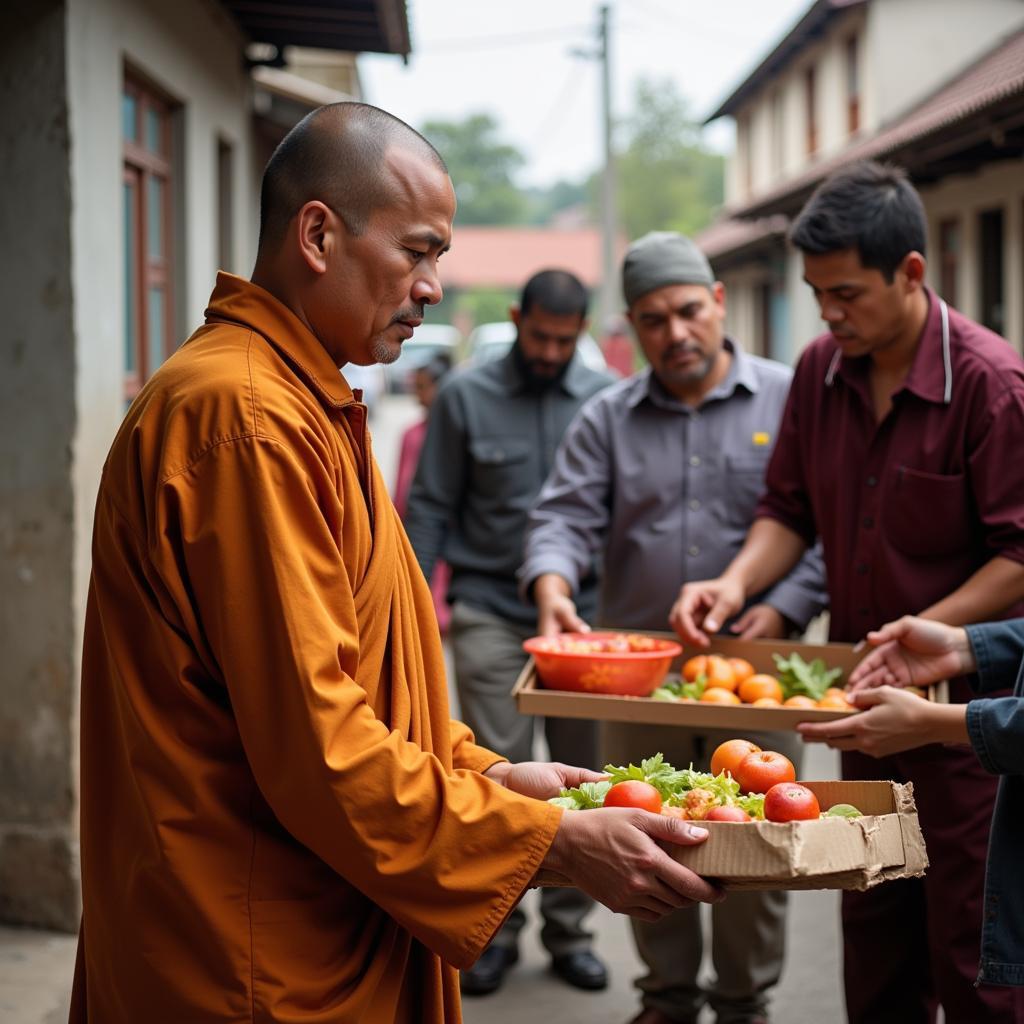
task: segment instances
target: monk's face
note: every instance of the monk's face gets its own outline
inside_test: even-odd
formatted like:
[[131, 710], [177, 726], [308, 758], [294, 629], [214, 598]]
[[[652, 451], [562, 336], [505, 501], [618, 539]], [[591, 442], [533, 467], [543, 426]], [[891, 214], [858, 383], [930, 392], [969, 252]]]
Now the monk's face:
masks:
[[448, 176], [438, 166], [414, 152], [393, 147], [385, 157], [383, 173], [391, 183], [389, 202], [373, 212], [364, 230], [357, 235], [343, 231], [323, 284], [329, 289], [334, 321], [331, 327], [332, 345], [340, 363], [390, 363], [398, 358], [403, 342], [411, 338], [422, 320], [425, 306], [440, 302], [443, 294], [438, 274], [438, 259], [450, 246], [455, 204], [454, 192]]

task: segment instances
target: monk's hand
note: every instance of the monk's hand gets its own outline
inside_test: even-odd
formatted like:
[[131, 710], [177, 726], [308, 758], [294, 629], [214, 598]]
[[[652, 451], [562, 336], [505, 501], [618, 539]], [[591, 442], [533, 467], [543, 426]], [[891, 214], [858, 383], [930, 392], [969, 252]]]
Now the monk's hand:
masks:
[[571, 587], [567, 580], [555, 573], [547, 573], [538, 577], [533, 586], [532, 592], [538, 611], [538, 636], [554, 636], [564, 632], [590, 632], [590, 627], [579, 615], [571, 595]]
[[867, 634], [866, 641], [875, 649], [862, 660], [850, 675], [848, 689], [854, 691], [883, 686], [921, 686], [974, 671], [976, 664], [966, 630], [914, 616], [905, 616]]
[[602, 773], [557, 762], [521, 762], [514, 764], [503, 763], [493, 766], [484, 774], [515, 792], [538, 799], [547, 799], [558, 795], [563, 788], [574, 788], [585, 782], [599, 782], [608, 777]]
[[875, 757], [886, 756], [930, 743], [968, 743], [965, 715], [966, 704], [936, 704], [900, 688], [882, 686], [853, 692], [848, 698], [863, 712], [825, 723], [801, 723], [796, 726], [806, 742], [822, 742], [837, 750], [857, 750]]
[[689, 822], [636, 809], [620, 808], [603, 808], [584, 811], [564, 810], [558, 831], [541, 867], [567, 879], [575, 886], [616, 912], [628, 914], [646, 921], [655, 921], [678, 908], [698, 902], [716, 903], [725, 897], [723, 891], [675, 861], [662, 847], [671, 844], [686, 846], [699, 844], [707, 838], [707, 830]]

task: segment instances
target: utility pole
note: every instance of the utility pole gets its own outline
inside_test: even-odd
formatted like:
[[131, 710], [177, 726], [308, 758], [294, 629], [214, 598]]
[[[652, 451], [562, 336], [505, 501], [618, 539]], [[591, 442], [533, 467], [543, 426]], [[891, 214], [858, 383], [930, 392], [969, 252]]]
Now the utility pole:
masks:
[[607, 318], [617, 311], [619, 290], [617, 278], [616, 253], [617, 228], [618, 224], [616, 197], [615, 157], [613, 147], [613, 130], [609, 20], [610, 16], [610, 5], [606, 3], [600, 7], [599, 41], [598, 57], [601, 67], [601, 78], [603, 149], [604, 162], [602, 178], [602, 283], [598, 329], [602, 332]]
[[601, 198], [602, 281], [596, 314], [593, 319], [599, 334], [603, 331], [605, 320], [619, 310], [618, 269], [616, 265], [617, 215], [615, 163], [614, 159], [610, 43], [610, 26], [611, 4], [606, 2], [600, 7], [597, 34], [598, 48], [575, 48], [570, 51], [573, 56], [588, 60], [595, 60], [600, 63], [601, 83], [601, 107], [603, 158]]

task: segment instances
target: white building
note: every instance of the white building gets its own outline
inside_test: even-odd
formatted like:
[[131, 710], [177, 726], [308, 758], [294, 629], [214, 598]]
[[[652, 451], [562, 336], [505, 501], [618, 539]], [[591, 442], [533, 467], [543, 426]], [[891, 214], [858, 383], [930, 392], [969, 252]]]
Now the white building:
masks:
[[260, 173], [269, 153], [290, 126], [317, 104], [360, 95], [354, 54], [364, 50], [408, 55], [409, 32], [404, 0], [304, 0], [300, 3], [243, 0], [38, 0], [0, 6], [0, 162], [4, 175], [0, 215], [2, 252], [0, 362], [0, 920], [74, 929], [78, 923], [77, 820], [77, 724], [79, 656], [90, 556], [91, 518], [102, 462], [125, 407], [148, 375], [200, 321], [218, 267], [248, 274], [254, 259]]
[[707, 119], [731, 116], [736, 124], [736, 147], [728, 162], [725, 211], [698, 239], [729, 291], [730, 331], [754, 350], [792, 363], [803, 346], [823, 329], [811, 292], [803, 282], [800, 257], [784, 243], [789, 223], [819, 182], [842, 165], [864, 157], [882, 159], [906, 167], [920, 192], [929, 218], [928, 282], [965, 314], [995, 329], [1024, 351], [1024, 2], [1009, 0], [815, 0], [799, 21]]

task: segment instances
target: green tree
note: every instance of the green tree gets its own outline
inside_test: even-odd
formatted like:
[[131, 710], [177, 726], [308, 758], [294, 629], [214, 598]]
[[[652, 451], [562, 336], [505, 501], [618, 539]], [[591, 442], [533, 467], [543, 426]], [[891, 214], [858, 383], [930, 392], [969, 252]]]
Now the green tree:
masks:
[[478, 112], [460, 121], [431, 120], [422, 126], [421, 132], [441, 154], [448, 166], [458, 201], [456, 224], [505, 225], [525, 223], [528, 212], [528, 198], [513, 184], [513, 177], [523, 164], [525, 159], [517, 148], [500, 140], [497, 120], [490, 114]]
[[[691, 235], [707, 226], [724, 200], [724, 157], [707, 149], [701, 140], [700, 127], [690, 113], [687, 103], [671, 80], [641, 79], [637, 84], [633, 109], [618, 125], [617, 185], [620, 222], [628, 237], [634, 239], [651, 230], [674, 230]], [[599, 173], [592, 176], [588, 184], [592, 207], [599, 210], [601, 179]]]

